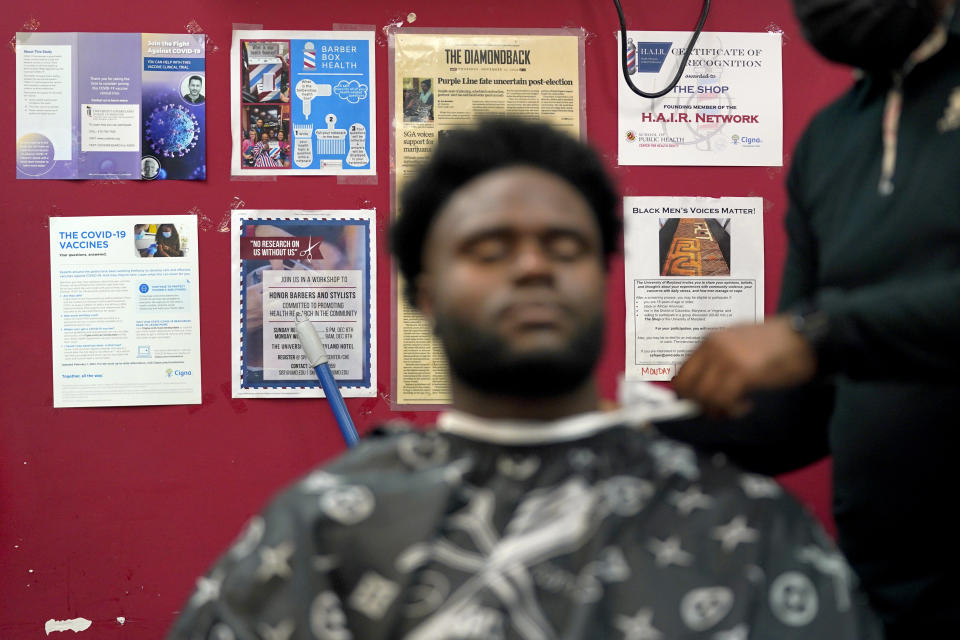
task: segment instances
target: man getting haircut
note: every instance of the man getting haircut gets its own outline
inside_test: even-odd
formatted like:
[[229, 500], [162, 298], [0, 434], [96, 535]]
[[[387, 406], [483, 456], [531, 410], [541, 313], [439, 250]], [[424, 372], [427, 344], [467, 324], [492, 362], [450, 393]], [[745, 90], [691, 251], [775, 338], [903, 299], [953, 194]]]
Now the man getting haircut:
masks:
[[841, 555], [803, 509], [770, 478], [746, 474], [720, 457], [706, 457], [645, 427], [634, 411], [599, 412], [594, 370], [602, 350], [607, 266], [618, 240], [617, 196], [595, 152], [574, 138], [542, 124], [494, 120], [442, 135], [431, 158], [404, 190], [391, 244], [409, 299], [435, 330], [450, 364], [452, 405], [429, 431], [394, 425], [376, 430], [349, 452], [313, 472], [282, 493], [199, 582], [170, 638], [448, 639], [630, 639], [710, 638], [716, 640], [801, 638], [841, 640], [873, 637], [873, 623]]

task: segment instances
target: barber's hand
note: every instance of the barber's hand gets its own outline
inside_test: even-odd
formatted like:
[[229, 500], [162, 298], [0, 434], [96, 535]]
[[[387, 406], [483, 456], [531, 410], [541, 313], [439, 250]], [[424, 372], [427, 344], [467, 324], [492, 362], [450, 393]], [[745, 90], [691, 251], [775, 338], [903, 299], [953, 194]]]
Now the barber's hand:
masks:
[[674, 388], [679, 396], [699, 402], [707, 413], [716, 417], [727, 417], [743, 415], [752, 407], [747, 395], [756, 390], [792, 387], [806, 382], [813, 378], [816, 370], [816, 356], [806, 340], [792, 329], [786, 316], [776, 316], [763, 324], [735, 326], [710, 333], [681, 367], [673, 380]]

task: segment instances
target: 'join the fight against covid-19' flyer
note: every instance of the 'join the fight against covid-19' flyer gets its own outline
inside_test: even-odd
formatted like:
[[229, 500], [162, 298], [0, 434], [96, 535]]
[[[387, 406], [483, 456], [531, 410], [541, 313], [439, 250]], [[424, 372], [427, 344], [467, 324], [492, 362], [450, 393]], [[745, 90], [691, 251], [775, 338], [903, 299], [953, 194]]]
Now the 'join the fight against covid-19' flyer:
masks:
[[18, 179], [81, 179], [206, 180], [205, 137], [206, 86], [205, 65], [205, 36], [200, 34], [104, 33], [28, 33], [17, 33], [16, 42], [17, 121], [16, 126], [17, 151], [15, 155]]

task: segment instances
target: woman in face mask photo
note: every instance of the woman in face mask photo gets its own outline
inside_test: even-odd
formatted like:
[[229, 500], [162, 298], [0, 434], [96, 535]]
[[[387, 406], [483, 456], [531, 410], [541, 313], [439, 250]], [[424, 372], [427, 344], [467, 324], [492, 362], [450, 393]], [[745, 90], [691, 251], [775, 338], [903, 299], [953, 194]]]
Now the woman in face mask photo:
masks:
[[157, 248], [155, 257], [182, 257], [184, 254], [181, 248], [179, 236], [175, 226], [171, 224], [160, 224], [157, 230], [156, 237], [156, 244]]

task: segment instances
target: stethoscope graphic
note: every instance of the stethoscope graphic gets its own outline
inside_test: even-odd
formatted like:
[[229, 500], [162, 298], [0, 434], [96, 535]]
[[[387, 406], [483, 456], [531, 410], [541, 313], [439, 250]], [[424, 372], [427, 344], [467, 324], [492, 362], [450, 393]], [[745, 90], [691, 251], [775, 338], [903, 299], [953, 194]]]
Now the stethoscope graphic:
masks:
[[[300, 251], [299, 256], [302, 257], [307, 257], [307, 259], [312, 260], [313, 258], [312, 252], [314, 248], [320, 247], [318, 246], [322, 244], [322, 239], [316, 243], [312, 243], [312, 236], [308, 236], [308, 247], [305, 249]], [[322, 253], [319, 259], [323, 259]]]

